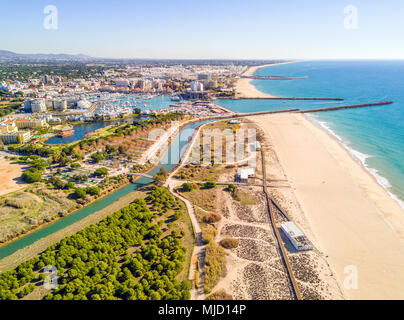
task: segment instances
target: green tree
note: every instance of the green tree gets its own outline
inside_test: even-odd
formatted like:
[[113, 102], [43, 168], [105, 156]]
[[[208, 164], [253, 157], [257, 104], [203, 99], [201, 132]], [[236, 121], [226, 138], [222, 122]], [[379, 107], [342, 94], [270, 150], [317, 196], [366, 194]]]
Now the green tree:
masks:
[[74, 191], [73, 196], [78, 199], [82, 199], [85, 198], [85, 197], [87, 193], [85, 189], [83, 188], [76, 188]]
[[193, 190], [194, 188], [193, 184], [191, 183], [185, 183], [183, 184], [182, 185], [182, 191], [185, 192], [189, 192]]
[[36, 171], [26, 170], [22, 175], [22, 179], [27, 182], [29, 183], [40, 182], [42, 179], [42, 175], [40, 171], [34, 170]]
[[97, 163], [105, 159], [105, 158], [102, 154], [98, 153], [93, 153], [95, 154], [91, 155], [92, 160], [96, 163]]
[[94, 172], [95, 177], [96, 176], [104, 176], [108, 175], [109, 172], [107, 168], [103, 167], [98, 169]]

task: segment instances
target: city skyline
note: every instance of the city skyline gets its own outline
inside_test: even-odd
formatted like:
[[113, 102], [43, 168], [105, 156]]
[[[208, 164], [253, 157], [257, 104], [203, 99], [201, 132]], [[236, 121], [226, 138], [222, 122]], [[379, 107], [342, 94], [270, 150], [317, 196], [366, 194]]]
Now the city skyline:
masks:
[[[404, 45], [398, 41], [404, 22], [399, 18], [404, 11], [404, 4], [397, 1], [390, 1], [388, 6], [361, 0], [337, 3], [325, 3], [315, 0], [302, 3], [294, 0], [283, 3], [256, 0], [248, 3], [232, 1], [190, 3], [186, 1], [176, 1], [168, 3], [158, 0], [147, 3], [136, 1], [122, 1], [118, 4], [101, 1], [71, 1], [67, 4], [60, 1], [38, 1], [34, 3], [23, 1], [15, 3], [8, 0], [3, 2], [3, 10], [7, 13], [0, 22], [1, 49], [21, 53], [51, 53], [84, 54], [94, 57], [111, 58], [190, 59], [403, 59]], [[57, 8], [57, 26], [53, 29], [44, 28], [44, 23], [50, 13], [44, 10], [49, 4]]]

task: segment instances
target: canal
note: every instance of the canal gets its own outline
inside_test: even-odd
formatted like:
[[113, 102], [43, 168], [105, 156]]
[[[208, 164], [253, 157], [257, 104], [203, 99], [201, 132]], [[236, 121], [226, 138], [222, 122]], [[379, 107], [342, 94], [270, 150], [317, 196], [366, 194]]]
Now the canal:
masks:
[[[43, 228], [29, 234], [6, 245], [0, 248], [0, 259], [2, 259], [34, 243], [39, 240], [52, 234], [100, 210], [126, 195], [152, 182], [152, 180], [148, 178], [142, 177], [132, 184], [126, 186], [108, 195], [86, 207], [67, 216]], [[160, 168], [164, 167], [168, 171], [172, 170], [179, 161], [182, 154], [189, 140], [192, 136], [196, 128], [207, 121], [202, 121], [191, 124], [184, 128], [178, 137], [174, 141], [160, 163], [155, 169], [151, 170], [148, 174], [153, 175], [160, 171]]]

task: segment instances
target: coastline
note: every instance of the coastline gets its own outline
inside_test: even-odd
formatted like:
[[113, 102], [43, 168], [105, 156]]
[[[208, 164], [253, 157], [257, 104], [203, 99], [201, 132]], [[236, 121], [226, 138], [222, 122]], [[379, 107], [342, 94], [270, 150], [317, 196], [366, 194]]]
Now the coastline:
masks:
[[[247, 79], [241, 78], [237, 80], [235, 88], [236, 92], [236, 98], [276, 98], [277, 96], [265, 93], [257, 89], [252, 83], [253, 79]], [[290, 61], [286, 62], [272, 64], [268, 64], [256, 66], [249, 67], [243, 74], [245, 76], [250, 76], [254, 75], [257, 70], [265, 67], [299, 62], [300, 61]]]
[[[249, 98], [254, 97], [267, 98], [271, 98], [275, 97], [275, 96], [261, 92], [252, 84], [252, 79], [239, 78], [241, 79], [237, 79], [236, 88], [235, 86], [236, 92], [236, 97], [241, 98]], [[252, 76], [258, 69], [269, 66], [272, 64], [268, 64], [266, 65], [262, 65], [258, 66], [250, 67], [243, 73], [243, 75], [248, 76]]]
[[[330, 128], [328, 127], [324, 121], [321, 121], [314, 116], [305, 114], [304, 119], [313, 126], [319, 128], [323, 131], [328, 134], [331, 139], [336, 141], [340, 146], [343, 149], [347, 152], [354, 162], [357, 162], [368, 175], [388, 194], [390, 198], [396, 202], [400, 207], [404, 209], [404, 201], [399, 198], [398, 196], [389, 190], [390, 184], [388, 180], [384, 177], [378, 173], [378, 170], [367, 166], [365, 162], [366, 158], [370, 157], [369, 155], [365, 155], [343, 143], [342, 138]], [[249, 68], [245, 73], [245, 75], [252, 75], [260, 68], [282, 64], [296, 63], [301, 61], [290, 61], [292, 62], [287, 62], [276, 64], [263, 65]], [[257, 89], [254, 85], [250, 84], [256, 90], [261, 94], [267, 95], [267, 97], [277, 97], [272, 95], [263, 93]], [[248, 97], [247, 95], [241, 97]], [[254, 95], [254, 97], [260, 97], [255, 95]], [[248, 78], [243, 80], [249, 80]], [[248, 91], [245, 93], [248, 94]]]
[[[344, 148], [323, 129], [316, 126], [300, 114], [262, 115], [253, 119], [263, 130], [267, 139], [273, 144], [282, 166], [301, 207], [307, 223], [302, 225], [304, 232], [313, 235], [309, 238], [319, 250], [323, 251], [346, 297], [352, 299], [399, 299], [404, 297], [399, 284], [404, 278], [400, 269], [404, 262], [404, 211], [376, 181], [364, 167]], [[343, 286], [347, 276], [346, 268], [355, 267], [358, 273], [358, 288], [349, 290]]]
[[332, 129], [328, 126], [326, 122], [317, 119], [305, 113], [304, 117], [314, 126], [319, 128], [324, 131], [328, 134], [330, 138], [338, 142], [341, 147], [346, 150], [346, 151], [352, 159], [354, 161], [358, 163], [363, 169], [374, 181], [376, 183], [382, 187], [387, 194], [404, 209], [404, 201], [399, 198], [396, 194], [392, 193], [389, 189], [391, 186], [390, 182], [384, 177], [380, 175], [378, 170], [374, 168], [367, 166], [366, 161], [371, 156], [360, 152], [351, 147], [343, 142], [342, 138]]
[[[375, 173], [365, 164], [361, 154], [345, 145], [338, 135], [316, 118], [298, 114], [256, 116], [252, 120], [263, 129], [266, 139], [270, 139], [279, 158], [280, 162], [297, 198], [306, 222], [302, 226], [318, 249], [322, 251], [335, 275], [340, 287], [348, 299], [402, 299], [404, 295], [399, 285], [404, 280], [399, 267], [404, 264], [404, 211], [399, 199], [386, 188]], [[351, 267], [357, 268], [358, 276], [358, 288], [347, 289], [344, 284]]]

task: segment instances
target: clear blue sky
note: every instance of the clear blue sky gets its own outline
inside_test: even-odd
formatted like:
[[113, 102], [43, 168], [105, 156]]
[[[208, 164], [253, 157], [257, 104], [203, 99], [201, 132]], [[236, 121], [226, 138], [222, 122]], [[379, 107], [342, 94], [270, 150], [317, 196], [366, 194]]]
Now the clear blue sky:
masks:
[[[371, 58], [382, 59], [404, 59], [404, 0], [398, 0], [243, 0], [123, 0], [119, 1], [107, 0], [1, 0], [0, 39], [0, 49], [23, 53], [81, 53], [98, 57], [157, 58], [210, 58], [233, 59], [268, 59], [272, 58], [327, 59]], [[43, 26], [45, 5], [56, 5], [59, 15], [58, 30], [46, 30]], [[344, 28], [344, 9], [345, 5], [355, 5], [358, 10], [358, 29], [350, 30]]]

